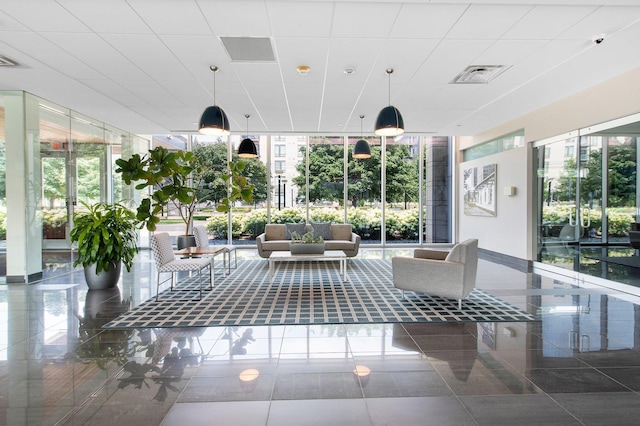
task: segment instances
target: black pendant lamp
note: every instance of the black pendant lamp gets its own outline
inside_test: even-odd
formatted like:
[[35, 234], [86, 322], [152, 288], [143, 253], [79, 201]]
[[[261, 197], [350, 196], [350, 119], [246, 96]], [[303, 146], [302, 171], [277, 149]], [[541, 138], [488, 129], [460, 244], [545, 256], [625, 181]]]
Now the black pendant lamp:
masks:
[[249, 138], [249, 126], [248, 124], [250, 115], [245, 113], [245, 117], [247, 120], [247, 137], [242, 140], [238, 148], [238, 156], [242, 158], [254, 158], [258, 157], [257, 148], [253, 140]]
[[220, 107], [216, 105], [215, 90], [215, 75], [218, 70], [218, 66], [211, 66], [210, 68], [214, 75], [214, 105], [206, 108], [201, 117], [199, 123], [199, 132], [203, 134], [217, 136], [225, 136], [230, 134], [230, 128], [228, 119], [224, 111]]
[[359, 159], [366, 159], [371, 157], [371, 152], [370, 147], [367, 141], [362, 138], [362, 121], [365, 116], [360, 114], [361, 124], [361, 139], [357, 141], [354, 147], [353, 153], [353, 157]]
[[395, 107], [391, 105], [390, 86], [390, 75], [395, 71], [391, 68], [387, 68], [386, 72], [389, 78], [389, 105], [380, 111], [377, 118], [375, 128], [375, 134], [381, 136], [396, 136], [402, 134], [404, 131], [404, 124], [402, 116], [399, 110]]

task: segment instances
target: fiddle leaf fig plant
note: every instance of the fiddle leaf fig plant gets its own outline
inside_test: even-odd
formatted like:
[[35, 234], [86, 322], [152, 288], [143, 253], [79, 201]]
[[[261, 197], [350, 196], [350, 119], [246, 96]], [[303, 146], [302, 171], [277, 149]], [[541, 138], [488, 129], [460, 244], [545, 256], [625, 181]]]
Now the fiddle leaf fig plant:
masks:
[[[204, 184], [204, 171], [207, 166], [202, 159], [190, 151], [170, 151], [163, 147], [157, 147], [150, 150], [147, 155], [134, 154], [128, 160], [122, 159], [116, 160], [116, 172], [121, 174], [124, 182], [129, 185], [133, 182], [139, 182], [134, 186], [138, 191], [149, 187], [152, 191], [150, 198], [143, 198], [137, 209], [136, 216], [142, 227], [146, 227], [151, 232], [155, 231], [162, 214], [169, 205], [173, 206], [178, 212], [185, 225], [184, 235], [188, 235], [193, 218], [199, 203], [206, 201], [207, 197], [199, 197], [200, 189]], [[222, 199], [216, 210], [222, 212], [229, 212], [233, 202], [240, 199], [248, 203], [252, 201], [254, 185], [247, 182], [247, 178], [242, 175], [246, 164], [240, 161], [228, 163], [228, 169], [221, 174], [222, 179], [229, 182], [229, 196]]]
[[80, 202], [85, 209], [76, 211], [73, 219], [74, 223], [70, 235], [71, 242], [77, 242], [78, 247], [77, 258], [74, 262], [74, 267], [80, 265], [84, 267], [96, 264], [96, 274], [108, 270], [111, 266], [121, 261], [130, 272], [135, 257], [138, 252], [138, 236], [137, 232], [138, 224], [134, 213], [125, 206], [119, 203], [110, 204], [106, 203], [98, 203], [90, 205], [84, 202]]

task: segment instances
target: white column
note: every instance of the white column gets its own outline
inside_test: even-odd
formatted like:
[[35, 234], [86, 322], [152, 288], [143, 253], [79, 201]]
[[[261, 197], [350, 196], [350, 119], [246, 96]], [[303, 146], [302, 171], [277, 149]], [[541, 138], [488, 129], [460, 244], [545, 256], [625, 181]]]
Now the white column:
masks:
[[39, 131], [39, 109], [37, 100], [23, 92], [16, 92], [15, 96], [5, 95], [6, 137], [6, 173], [7, 235], [7, 282], [24, 283], [40, 278], [42, 274], [42, 232], [41, 201], [41, 177]]

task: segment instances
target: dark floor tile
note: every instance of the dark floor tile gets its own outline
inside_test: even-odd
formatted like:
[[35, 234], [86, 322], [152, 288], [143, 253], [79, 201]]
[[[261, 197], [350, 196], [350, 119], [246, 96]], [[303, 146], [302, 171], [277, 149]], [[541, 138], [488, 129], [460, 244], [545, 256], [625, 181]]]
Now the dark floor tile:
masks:
[[456, 397], [448, 396], [438, 397], [392, 398], [369, 398], [365, 400], [370, 414], [372, 425], [377, 426], [391, 426], [395, 425], [412, 426], [468, 426], [477, 425], [466, 409]]
[[569, 368], [565, 369], [532, 369], [525, 373], [525, 376], [537, 386], [547, 393], [586, 393], [609, 392], [629, 392], [629, 389], [621, 385], [593, 368]]
[[366, 398], [400, 397], [446, 396], [451, 395], [451, 391], [438, 373], [430, 371], [399, 371], [395, 372], [372, 372], [367, 380], [363, 380], [364, 394]]
[[316, 399], [362, 398], [362, 390], [357, 376], [351, 373], [326, 373], [308, 374], [304, 373], [298, 374], [278, 374], [275, 383], [273, 390], [273, 400]]
[[554, 426], [580, 425], [578, 421], [550, 398], [545, 395], [512, 395], [508, 396], [482, 396], [460, 397], [461, 402], [469, 411], [474, 420], [481, 426], [511, 426], [515, 425], [522, 426], [541, 426]]
[[369, 426], [372, 424], [367, 411], [367, 407], [363, 399], [334, 400], [328, 399], [316, 400], [274, 401], [271, 404], [267, 426], [325, 426], [329, 425], [340, 426]]
[[112, 425], [125, 426], [160, 425], [164, 417], [171, 407], [171, 404], [135, 404], [111, 406], [103, 405], [94, 411], [90, 410], [81, 410], [74, 418], [72, 424], [76, 425], [107, 426], [114, 426]]
[[231, 426], [257, 426], [266, 425], [269, 413], [269, 409], [271, 404], [269, 401], [235, 401], [231, 402], [211, 402], [189, 403], [177, 403], [172, 407], [162, 423], [163, 426], [200, 426], [218, 425]]
[[456, 395], [501, 395], [524, 394], [538, 394], [543, 392], [520, 374], [506, 369], [489, 369], [479, 363], [472, 369], [451, 370], [443, 366], [436, 367], [443, 379]]
[[396, 331], [399, 327], [404, 328], [406, 334], [413, 336], [426, 335], [453, 335], [468, 334], [477, 336], [477, 323], [404, 323], [402, 324], [394, 324], [394, 336], [396, 335]]
[[626, 350], [613, 350], [593, 352], [586, 352], [575, 355], [577, 358], [586, 364], [597, 368], [600, 367], [612, 367], [635, 366], [640, 367], [640, 352], [630, 350]]
[[543, 351], [537, 349], [531, 350], [522, 348], [518, 349], [501, 349], [490, 353], [493, 358], [504, 366], [508, 366], [516, 369], [521, 372], [534, 368], [583, 368], [588, 366], [572, 355], [573, 351], [558, 348], [549, 355], [545, 356]]
[[243, 401], [267, 401], [271, 399], [275, 376], [268, 374], [259, 374], [258, 376], [252, 375], [244, 377], [235, 376], [213, 377], [193, 377], [180, 395], [178, 402], [183, 403], [200, 402]]
[[565, 394], [551, 394], [550, 397], [552, 398], [585, 425], [614, 425], [619, 426], [630, 425], [637, 425], [640, 418], [640, 395], [633, 393], [613, 394], [609, 393], [577, 394], [563, 393]]
[[463, 333], [458, 335], [418, 335], [412, 336], [418, 346], [423, 352], [427, 353], [431, 351], [465, 351], [478, 350], [478, 338], [470, 334]]
[[599, 368], [599, 371], [624, 385], [632, 390], [637, 392], [640, 391], [640, 367], [621, 367], [617, 368]]
[[363, 365], [370, 369], [371, 372], [392, 371], [433, 371], [434, 369], [433, 365], [430, 361], [424, 354], [417, 353], [413, 355], [406, 355], [386, 354], [382, 357], [378, 356], [354, 356], [353, 361], [357, 365]]

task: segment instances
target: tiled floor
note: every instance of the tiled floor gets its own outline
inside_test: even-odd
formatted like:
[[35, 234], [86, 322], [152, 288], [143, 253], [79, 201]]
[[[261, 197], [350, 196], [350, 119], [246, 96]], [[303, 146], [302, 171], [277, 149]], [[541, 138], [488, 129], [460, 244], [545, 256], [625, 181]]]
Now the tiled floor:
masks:
[[[640, 297], [584, 283], [572, 283], [564, 278], [523, 273], [485, 260], [479, 261], [478, 287], [532, 313], [542, 313], [541, 323], [324, 325], [118, 331], [100, 331], [99, 327], [115, 315], [153, 296], [153, 274], [148, 252], [140, 254], [133, 272], [124, 276], [117, 291], [104, 294], [87, 293], [82, 272], [68, 273], [63, 268], [45, 273], [48, 278], [34, 285], [0, 285], [0, 424], [17, 425], [273, 425], [566, 425], [574, 424], [605, 425], [637, 424], [640, 409]], [[364, 250], [362, 256], [390, 257], [398, 251]], [[238, 258], [257, 257], [252, 250], [239, 250]]]

